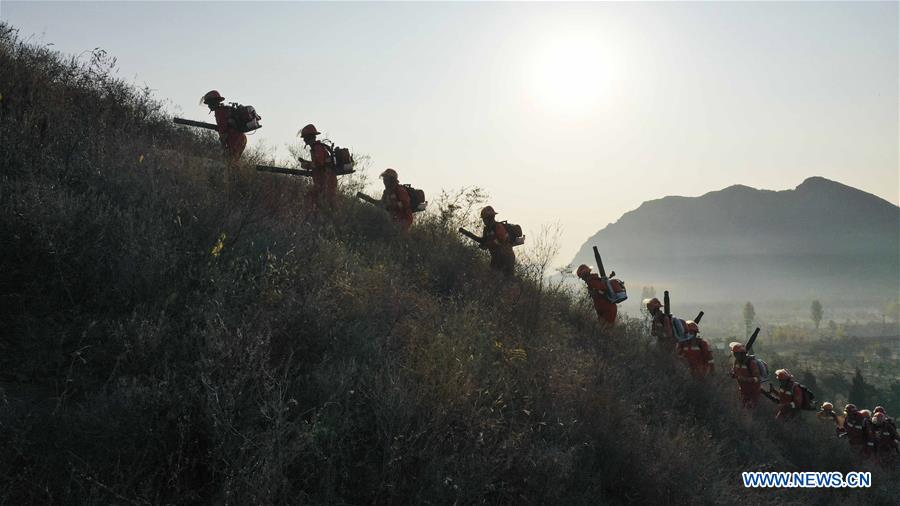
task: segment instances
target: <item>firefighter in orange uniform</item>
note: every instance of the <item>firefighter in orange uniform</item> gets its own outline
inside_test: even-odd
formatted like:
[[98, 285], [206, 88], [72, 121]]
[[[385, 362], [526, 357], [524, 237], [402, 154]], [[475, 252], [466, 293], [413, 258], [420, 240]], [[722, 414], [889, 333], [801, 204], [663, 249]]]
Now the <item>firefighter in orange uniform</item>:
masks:
[[889, 423], [888, 418], [884, 411], [875, 413], [872, 417], [870, 437], [873, 444], [874, 453], [879, 462], [886, 467], [892, 468], [900, 446], [900, 437], [896, 428], [893, 424]]
[[830, 402], [824, 402], [820, 411], [816, 413], [816, 417], [821, 420], [835, 423], [835, 429], [837, 437], [841, 437], [845, 434], [844, 423], [844, 417], [837, 414], [834, 410], [834, 405]]
[[[714, 373], [714, 360], [709, 343], [703, 339], [699, 337], [699, 326], [692, 320], [683, 321], [683, 334], [676, 330], [675, 333], [678, 342], [676, 346], [676, 354], [684, 359], [687, 363], [693, 376], [697, 378], [701, 378]], [[675, 326], [680, 326], [676, 321]]]
[[776, 414], [776, 419], [785, 420], [791, 419], [799, 416], [803, 402], [803, 391], [799, 384], [795, 380], [792, 374], [787, 369], [780, 369], [776, 371], [776, 378], [779, 382], [779, 386], [774, 391], [778, 399], [778, 410]]
[[585, 264], [581, 264], [576, 271], [576, 275], [585, 282], [599, 320], [603, 325], [615, 325], [617, 314], [617, 305], [610, 300], [606, 294], [609, 289], [608, 284], [603, 282], [599, 275], [591, 272], [591, 268]]
[[231, 116], [232, 108], [223, 105], [225, 98], [216, 90], [211, 90], [202, 97], [203, 104], [207, 105], [210, 110], [214, 112], [220, 142], [231, 164], [236, 164], [240, 159], [247, 143], [247, 139], [246, 135], [238, 130], [231, 120]]
[[885, 408], [879, 405], [874, 408], [872, 412], [874, 418], [874, 415], [880, 413], [884, 413], [885, 417], [885, 422], [893, 426], [896, 430], [896, 423], [894, 419], [887, 414]]
[[398, 174], [394, 169], [388, 168], [379, 176], [383, 179], [384, 189], [381, 199], [382, 205], [396, 223], [400, 224], [403, 229], [409, 229], [413, 222], [413, 211], [411, 207], [411, 198], [406, 188], [399, 184]]
[[754, 408], [757, 404], [761, 395], [761, 373], [756, 360], [750, 359], [745, 346], [739, 342], [732, 342], [729, 346], [734, 358], [731, 377], [737, 380], [740, 394], [743, 406], [747, 408]]
[[300, 134], [305, 144], [309, 147], [311, 160], [300, 159], [302, 169], [311, 170], [313, 183], [311, 190], [307, 197], [309, 205], [314, 209], [318, 208], [324, 205], [331, 207], [336, 203], [337, 179], [333, 165], [331, 154], [327, 146], [315, 137], [320, 134], [314, 125], [309, 124], [301, 129]]
[[844, 413], [845, 417], [844, 425], [846, 436], [851, 448], [861, 455], [865, 455], [868, 451], [867, 444], [869, 429], [868, 425], [869, 421], [865, 414], [860, 411], [855, 404], [850, 403], [846, 405]]
[[872, 421], [872, 413], [869, 409], [859, 410], [859, 414], [863, 421], [863, 436], [865, 441], [865, 445], [862, 451], [864, 456], [870, 457], [874, 454], [875, 446], [875, 442], [874, 440], [875, 436]]
[[662, 311], [663, 304], [656, 297], [645, 299], [643, 303], [647, 309], [651, 317], [651, 336], [655, 337], [660, 348], [670, 353], [676, 344], [676, 340], [672, 328], [671, 318]]
[[484, 225], [480, 247], [489, 251], [491, 256], [490, 266], [510, 276], [514, 275], [515, 265], [515, 254], [513, 250], [513, 246], [508, 232], [503, 224], [496, 221], [494, 217], [498, 214], [491, 206], [487, 206], [479, 212]]

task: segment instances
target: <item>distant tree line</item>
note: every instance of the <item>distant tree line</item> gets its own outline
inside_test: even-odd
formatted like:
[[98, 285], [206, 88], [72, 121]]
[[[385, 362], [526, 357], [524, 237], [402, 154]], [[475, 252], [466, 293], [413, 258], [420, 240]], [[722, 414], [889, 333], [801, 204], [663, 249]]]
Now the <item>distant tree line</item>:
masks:
[[820, 380], [812, 371], [804, 371], [800, 376], [802, 383], [811, 388], [822, 402], [829, 401], [835, 403], [836, 407], [844, 407], [840, 404], [846, 402], [855, 404], [861, 409], [871, 409], [878, 405], [884, 406], [887, 412], [892, 416], [900, 415], [900, 379], [892, 381], [887, 387], [880, 388], [866, 381], [860, 369], [857, 368], [852, 378], [848, 381], [847, 377], [837, 372], [823, 374]]

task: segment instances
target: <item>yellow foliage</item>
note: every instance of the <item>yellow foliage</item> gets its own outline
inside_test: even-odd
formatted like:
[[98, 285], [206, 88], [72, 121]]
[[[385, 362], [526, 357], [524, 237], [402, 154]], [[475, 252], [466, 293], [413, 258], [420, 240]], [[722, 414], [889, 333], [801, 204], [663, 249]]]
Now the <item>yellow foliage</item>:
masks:
[[507, 352], [507, 359], [512, 362], [517, 362], [515, 361], [523, 362], [527, 361], [527, 354], [525, 350], [521, 348], [517, 348], [511, 350]]
[[218, 240], [214, 246], [211, 251], [211, 255], [217, 258], [221, 253], [224, 247], [224, 242], [226, 238], [226, 233], [221, 233]]

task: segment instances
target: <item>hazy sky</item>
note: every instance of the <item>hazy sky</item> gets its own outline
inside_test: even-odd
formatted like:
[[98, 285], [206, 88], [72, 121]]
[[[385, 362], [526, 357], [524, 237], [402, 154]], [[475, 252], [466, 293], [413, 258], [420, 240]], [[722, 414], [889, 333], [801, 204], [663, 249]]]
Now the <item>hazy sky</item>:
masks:
[[898, 174], [898, 3], [616, 3], [594, 4], [528, 3], [149, 3], [1, 2], [0, 18], [69, 54], [101, 47], [119, 58], [120, 75], [149, 86], [189, 118], [207, 118], [197, 99], [209, 89], [219, 89], [227, 98], [256, 106], [265, 127], [250, 139], [251, 147], [263, 141], [282, 152], [302, 125], [311, 122], [337, 142], [373, 158], [373, 174], [389, 166], [434, 197], [440, 189], [476, 185], [487, 190], [501, 217], [522, 224], [527, 234], [557, 220], [563, 226], [559, 263], [567, 263], [587, 237], [644, 201], [672, 194], [694, 196], [737, 183], [768, 189], [792, 189], [808, 176], [821, 175], [871, 192], [897, 204], [900, 197]]

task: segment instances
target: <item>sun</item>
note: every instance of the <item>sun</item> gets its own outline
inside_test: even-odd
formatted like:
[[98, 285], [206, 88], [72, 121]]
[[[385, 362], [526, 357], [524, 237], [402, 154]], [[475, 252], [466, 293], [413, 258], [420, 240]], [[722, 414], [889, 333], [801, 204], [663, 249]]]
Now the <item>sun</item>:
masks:
[[544, 106], [564, 112], [588, 112], [601, 105], [610, 94], [612, 61], [609, 47], [604, 45], [599, 36], [588, 32], [569, 32], [549, 37], [540, 43], [534, 54], [532, 70], [533, 97]]

